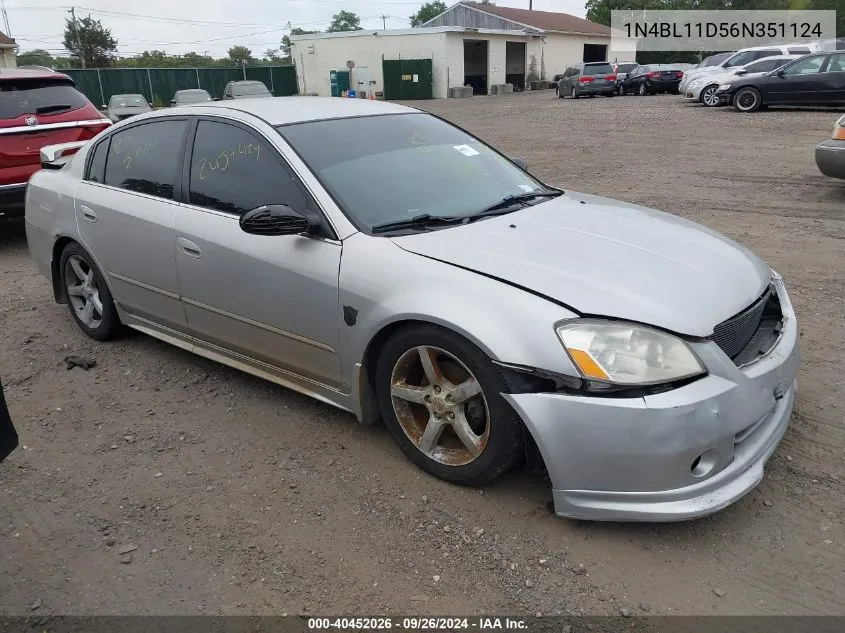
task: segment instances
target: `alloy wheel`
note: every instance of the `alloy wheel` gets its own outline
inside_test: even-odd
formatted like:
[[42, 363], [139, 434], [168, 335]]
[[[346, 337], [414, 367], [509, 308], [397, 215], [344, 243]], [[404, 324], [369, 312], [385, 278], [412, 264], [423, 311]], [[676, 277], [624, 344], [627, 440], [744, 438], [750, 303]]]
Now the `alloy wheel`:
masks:
[[473, 462], [485, 451], [490, 435], [490, 411], [480, 383], [470, 370], [458, 358], [442, 349], [430, 346], [420, 346], [409, 349], [396, 361], [391, 374], [391, 399], [396, 417], [404, 433], [419, 451], [432, 460], [448, 466], [463, 466]]
[[748, 89], [744, 89], [738, 93], [735, 100], [735, 104], [738, 110], [745, 112], [750, 112], [754, 110], [758, 107], [759, 97], [756, 91]]
[[103, 307], [99, 290], [93, 268], [81, 257], [76, 254], [67, 259], [64, 274], [66, 294], [79, 320], [88, 328], [95, 329], [99, 327], [103, 318]]
[[577, 97], [577, 93], [575, 87], [572, 87], [570, 92], [571, 98], [576, 99]]
[[712, 85], [706, 87], [701, 93], [701, 100], [704, 105], [708, 107], [716, 107], [719, 103], [719, 98], [716, 93], [718, 86]]
[[645, 96], [646, 94], [646, 92], [645, 85], [641, 83], [639, 86], [639, 91], [638, 91], [640, 96]]

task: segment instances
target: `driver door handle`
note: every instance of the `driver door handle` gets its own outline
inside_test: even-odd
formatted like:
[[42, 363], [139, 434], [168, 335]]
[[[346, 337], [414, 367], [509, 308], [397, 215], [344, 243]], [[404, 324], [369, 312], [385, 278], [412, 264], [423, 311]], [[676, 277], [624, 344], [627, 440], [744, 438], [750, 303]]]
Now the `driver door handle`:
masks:
[[175, 240], [185, 255], [198, 259], [201, 258], [201, 250], [198, 245], [184, 237], [179, 237]]
[[80, 211], [84, 219], [92, 223], [96, 223], [98, 219], [96, 213], [86, 205], [80, 205]]

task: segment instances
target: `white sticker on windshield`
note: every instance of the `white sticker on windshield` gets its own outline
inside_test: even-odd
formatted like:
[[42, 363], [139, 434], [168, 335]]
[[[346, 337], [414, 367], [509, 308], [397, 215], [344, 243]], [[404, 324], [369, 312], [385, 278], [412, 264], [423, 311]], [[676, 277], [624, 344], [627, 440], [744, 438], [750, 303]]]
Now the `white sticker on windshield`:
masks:
[[453, 146], [456, 150], [469, 157], [479, 155], [480, 153], [468, 145], [459, 145], [457, 146]]
[[519, 185], [519, 186], [523, 191], [528, 192], [532, 192], [536, 189], [533, 186], [524, 184]]

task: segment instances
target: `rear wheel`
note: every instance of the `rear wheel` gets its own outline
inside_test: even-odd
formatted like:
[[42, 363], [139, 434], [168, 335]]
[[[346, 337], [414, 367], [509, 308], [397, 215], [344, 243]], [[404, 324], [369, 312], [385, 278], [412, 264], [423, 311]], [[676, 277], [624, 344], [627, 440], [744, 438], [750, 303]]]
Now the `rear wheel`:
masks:
[[71, 314], [82, 331], [90, 337], [99, 340], [107, 340], [115, 337], [121, 331], [121, 326], [112, 297], [103, 277], [90, 255], [78, 243], [71, 243], [64, 249], [60, 262], [60, 268], [63, 287]]
[[507, 391], [507, 385], [497, 368], [484, 353], [471, 343], [449, 331], [435, 326], [421, 325], [401, 329], [386, 344], [379, 358], [376, 372], [377, 394], [382, 415], [391, 434], [409, 458], [426, 471], [444, 480], [463, 485], [482, 485], [496, 478], [514, 465], [522, 451], [522, 422], [500, 394]]
[[574, 86], [571, 88], [570, 95], [572, 99], [578, 99], [579, 97], [576, 90]]
[[736, 110], [740, 112], [753, 112], [759, 109], [762, 101], [760, 92], [756, 89], [752, 87], [744, 87], [739, 90], [734, 97], [733, 102]]
[[718, 84], [713, 84], [705, 87], [700, 94], [700, 102], [706, 107], [714, 107], [719, 106], [720, 100], [716, 92], [718, 88]]
[[644, 96], [648, 94], [644, 83], [639, 83], [638, 93], [640, 96]]

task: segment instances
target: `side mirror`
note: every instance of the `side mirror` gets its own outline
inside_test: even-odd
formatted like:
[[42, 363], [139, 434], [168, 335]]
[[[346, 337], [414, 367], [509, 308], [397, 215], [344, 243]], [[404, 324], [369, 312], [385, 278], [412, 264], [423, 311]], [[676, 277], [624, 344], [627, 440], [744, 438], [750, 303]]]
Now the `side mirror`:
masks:
[[746, 69], [740, 69], [736, 71], [735, 72], [734, 74], [738, 76], [744, 75], [748, 73], [748, 70]]
[[274, 236], [302, 234], [315, 232], [320, 226], [319, 218], [312, 214], [303, 214], [286, 205], [264, 205], [249, 211], [242, 216], [239, 223], [242, 230], [248, 234]]
[[780, 69], [775, 72], [775, 75], [779, 77], [783, 77], [784, 75], [784, 69]]
[[524, 159], [517, 157], [511, 157], [510, 159], [512, 163], [513, 163], [517, 166], [524, 171], [527, 171], [527, 165]]

